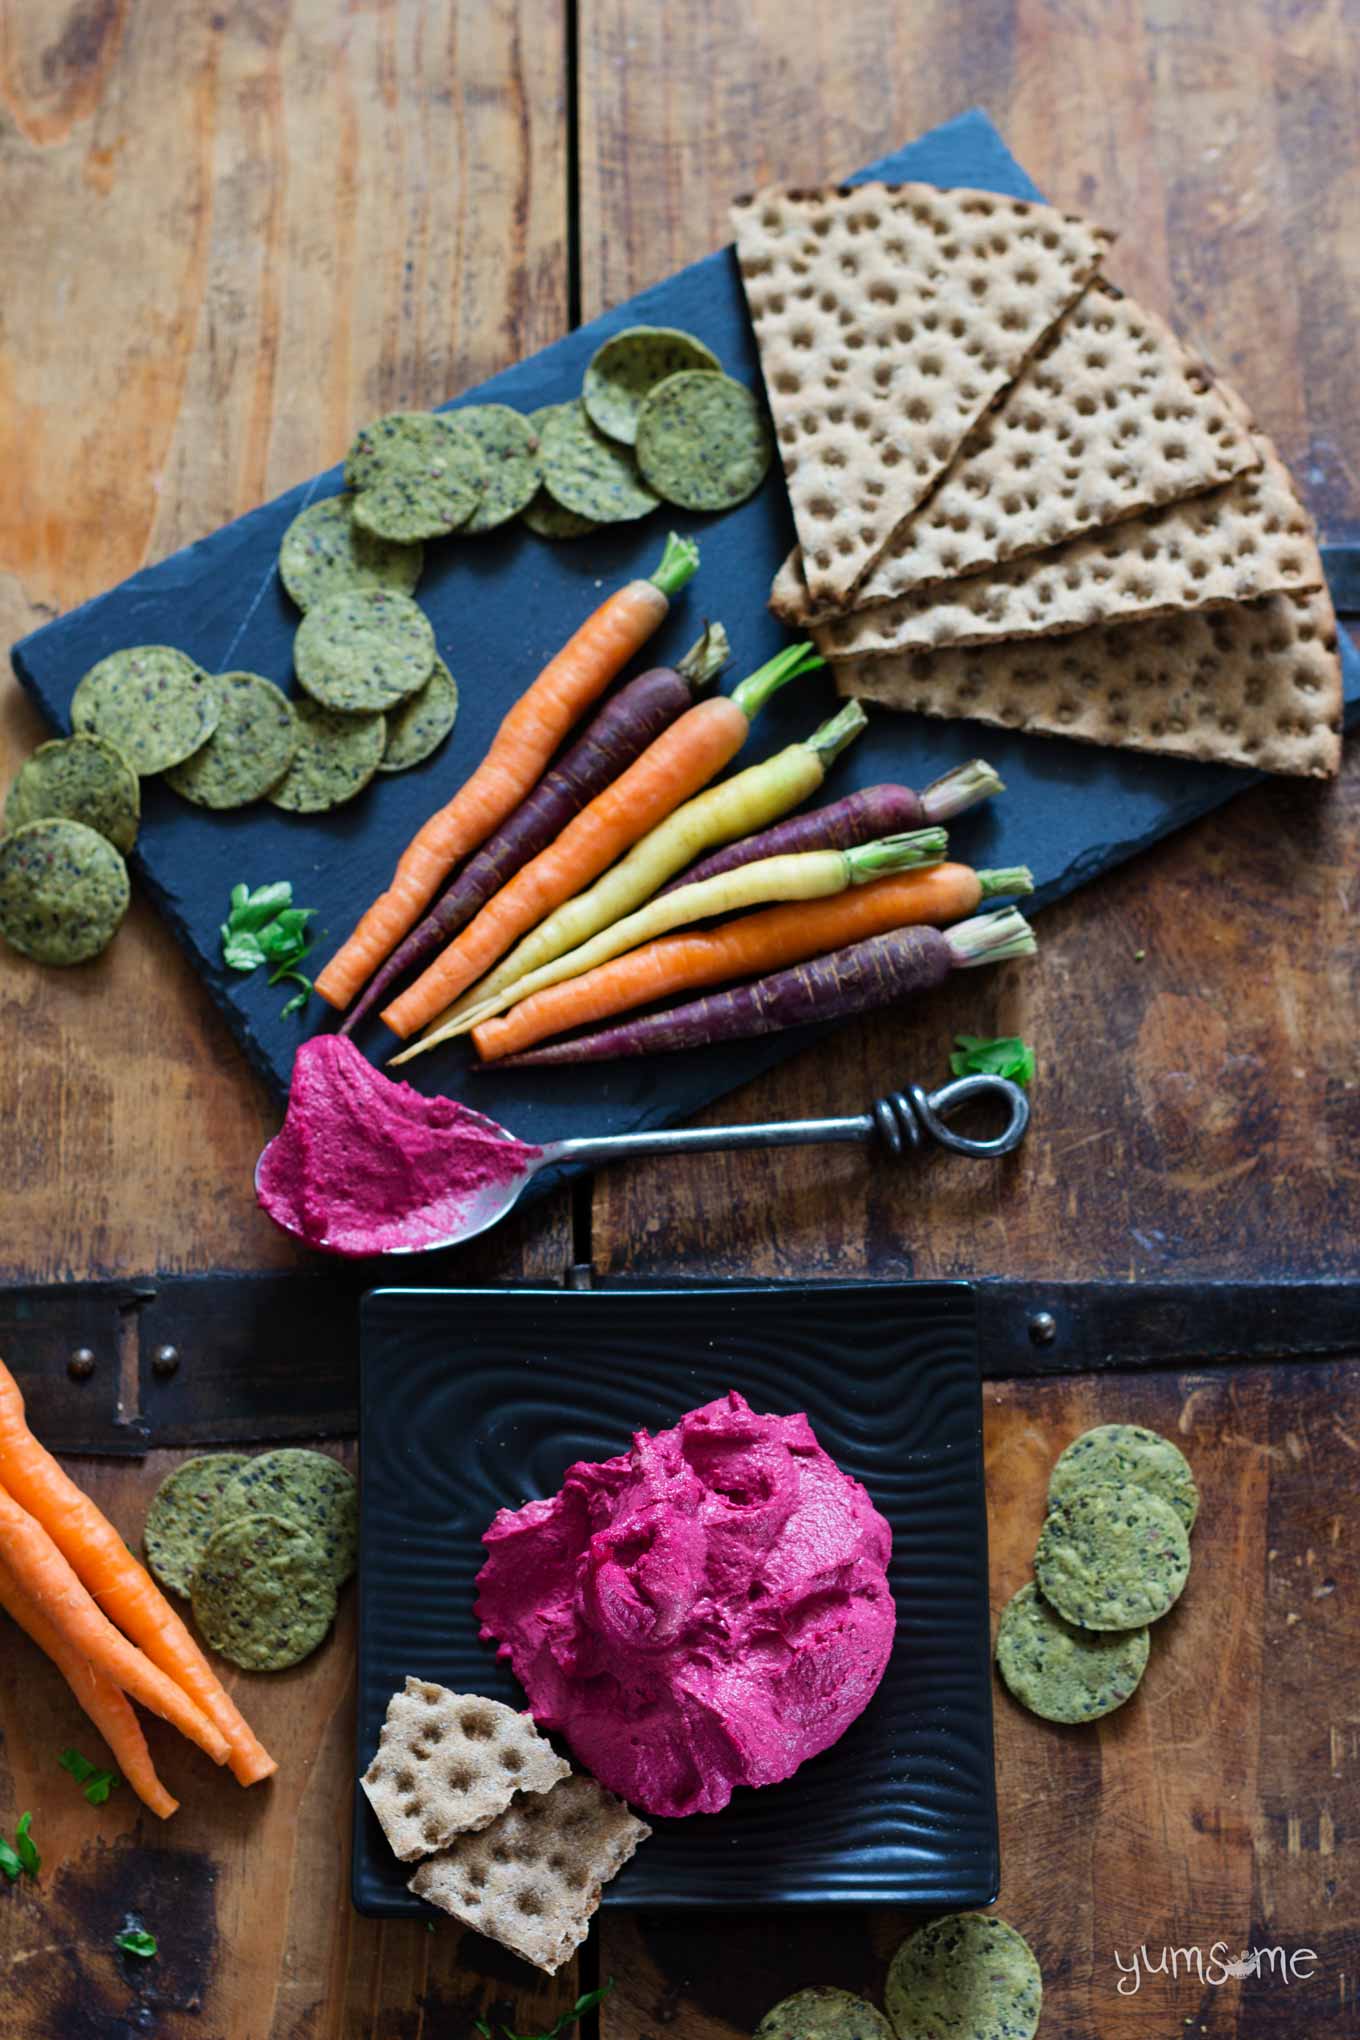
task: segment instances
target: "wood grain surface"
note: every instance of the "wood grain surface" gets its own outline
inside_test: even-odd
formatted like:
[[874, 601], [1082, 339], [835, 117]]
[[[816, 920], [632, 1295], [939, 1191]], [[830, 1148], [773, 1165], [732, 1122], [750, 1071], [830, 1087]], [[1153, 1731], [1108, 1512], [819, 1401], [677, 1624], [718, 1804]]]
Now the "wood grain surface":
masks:
[[[1347, 0], [1246, 0], [1230, 21], [1208, 0], [823, 6], [819, 0], [348, 0], [11, 1], [0, 10], [0, 253], [9, 285], [0, 304], [0, 626], [12, 637], [339, 456], [357, 420], [394, 403], [438, 400], [617, 299], [724, 240], [727, 198], [767, 177], [833, 177], [975, 101], [984, 104], [1040, 184], [1122, 230], [1114, 274], [1189, 331], [1251, 396], [1332, 537], [1360, 526], [1354, 451], [1360, 287], [1353, 218], [1360, 103]], [[919, 1019], [858, 1025], [718, 1109], [736, 1117], [853, 1109], [906, 1076], [936, 1077], [954, 1028], [1026, 1032], [1039, 1046], [1043, 1141], [998, 1169], [942, 1160], [916, 1176], [809, 1156], [612, 1171], [595, 1190], [592, 1253], [601, 1271], [1117, 1276], [1357, 1273], [1357, 771], [1332, 790], [1265, 788], [1042, 919], [1040, 964], [947, 992]], [[1045, 2040], [1193, 2034], [1296, 2040], [1355, 2029], [1356, 1901], [1355, 1366], [989, 1386], [986, 1413], [995, 1607], [1024, 1579], [1051, 1457], [1090, 1420], [1133, 1418], [1181, 1436], [1207, 1494], [1190, 1590], [1161, 1630], [1142, 1694], [1121, 1716], [1065, 1734], [997, 1701], [1006, 1915], [1032, 1938], [1046, 1969]], [[295, 1675], [240, 1682], [285, 1777], [247, 1795], [151, 1732], [184, 1812], [162, 1829], [120, 1796], [94, 1813], [52, 1765], [82, 1728], [54, 1672], [8, 1630], [0, 1654], [0, 1826], [30, 1804], [47, 1864], [41, 1885], [0, 1889], [1, 2024], [19, 2040], [462, 2040], [481, 2011], [532, 2032], [572, 2000], [574, 1975], [548, 1984], [471, 1934], [356, 1921], [345, 1895], [353, 1698], [348, 1608], [331, 1643]], [[240, 1194], [272, 1115], [171, 941], [142, 902], [102, 964], [64, 977], [0, 960], [0, 1280], [289, 1264], [290, 1253]], [[904, 1920], [608, 1921], [591, 1958], [618, 1982], [602, 2023], [608, 2040], [733, 2040], [778, 1996], [815, 1979], [877, 1988]], [[1315, 1980], [1206, 1986], [1154, 1976], [1122, 1996], [1113, 1953], [1220, 1941], [1318, 1950]], [[559, 1202], [469, 1260], [469, 1277], [559, 1276], [589, 1232]], [[74, 1468], [130, 1537], [169, 1454]], [[140, 1972], [108, 1946], [130, 1907], [162, 1935], [163, 1959]], [[41, 734], [11, 684], [0, 699], [0, 773]]]

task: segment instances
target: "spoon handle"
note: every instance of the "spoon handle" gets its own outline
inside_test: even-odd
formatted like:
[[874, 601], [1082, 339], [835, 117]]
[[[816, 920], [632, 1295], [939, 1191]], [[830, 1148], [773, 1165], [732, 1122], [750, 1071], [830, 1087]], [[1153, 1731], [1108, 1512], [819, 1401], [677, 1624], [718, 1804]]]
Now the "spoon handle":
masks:
[[[595, 1164], [629, 1157], [788, 1146], [827, 1142], [867, 1143], [879, 1137], [898, 1157], [931, 1141], [963, 1154], [988, 1157], [1010, 1153], [1022, 1140], [1031, 1113], [1026, 1092], [1009, 1080], [988, 1074], [959, 1078], [928, 1094], [916, 1084], [877, 1100], [869, 1113], [847, 1117], [795, 1120], [722, 1127], [669, 1129], [595, 1138], [568, 1139], [545, 1146], [537, 1168], [550, 1167], [566, 1161]], [[948, 1115], [968, 1100], [993, 1098], [1007, 1107], [1007, 1121], [999, 1135], [977, 1140], [953, 1132], [945, 1122]]]

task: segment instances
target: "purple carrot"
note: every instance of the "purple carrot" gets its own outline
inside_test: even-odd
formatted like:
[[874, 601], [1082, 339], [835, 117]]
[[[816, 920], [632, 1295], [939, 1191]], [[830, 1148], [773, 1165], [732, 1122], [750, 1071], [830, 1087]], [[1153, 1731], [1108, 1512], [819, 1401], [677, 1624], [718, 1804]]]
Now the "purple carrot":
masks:
[[771, 856], [825, 849], [849, 849], [888, 836], [943, 822], [1003, 789], [999, 775], [983, 760], [973, 760], [936, 779], [919, 794], [906, 786], [887, 783], [857, 791], [829, 805], [784, 820], [759, 833], [723, 847], [660, 888], [662, 894]]
[[349, 1034], [369, 1012], [385, 1003], [393, 983], [452, 939], [514, 874], [549, 844], [579, 811], [626, 769], [674, 721], [693, 704], [696, 694], [718, 676], [732, 656], [723, 625], [713, 623], [675, 668], [657, 667], [633, 679], [605, 703], [578, 740], [461, 870], [433, 908], [396, 949], [346, 1016], [340, 1032]]
[[1006, 908], [971, 919], [942, 932], [925, 925], [899, 929], [855, 943], [816, 959], [672, 1009], [505, 1058], [494, 1065], [498, 1070], [603, 1060], [700, 1047], [875, 1010], [942, 983], [954, 970], [1031, 954], [1036, 946], [1032, 930], [1017, 909]]

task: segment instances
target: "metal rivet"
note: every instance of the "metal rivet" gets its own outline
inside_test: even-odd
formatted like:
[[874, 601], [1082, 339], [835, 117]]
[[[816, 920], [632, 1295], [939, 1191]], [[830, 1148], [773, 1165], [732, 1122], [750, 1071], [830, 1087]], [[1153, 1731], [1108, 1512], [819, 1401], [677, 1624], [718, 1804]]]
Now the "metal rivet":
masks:
[[1049, 1311], [1041, 1311], [1034, 1314], [1029, 1321], [1028, 1329], [1031, 1342], [1036, 1345], [1046, 1345], [1053, 1342], [1057, 1334], [1057, 1321]]
[[92, 1349], [84, 1346], [74, 1350], [68, 1361], [68, 1375], [74, 1380], [84, 1380], [92, 1376], [96, 1366], [96, 1357]]
[[178, 1370], [180, 1363], [180, 1356], [175, 1346], [167, 1344], [160, 1347], [155, 1351], [152, 1361], [153, 1372], [160, 1377], [170, 1377]]

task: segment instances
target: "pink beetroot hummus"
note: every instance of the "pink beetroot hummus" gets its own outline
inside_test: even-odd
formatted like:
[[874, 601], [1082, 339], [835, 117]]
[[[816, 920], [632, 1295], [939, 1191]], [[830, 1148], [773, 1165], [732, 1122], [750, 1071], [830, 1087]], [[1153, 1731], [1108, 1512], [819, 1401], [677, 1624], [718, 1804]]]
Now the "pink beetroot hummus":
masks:
[[538, 1726], [561, 1731], [581, 1762], [605, 1785], [648, 1814], [677, 1816], [722, 1809], [736, 1787], [783, 1780], [838, 1739], [875, 1693], [891, 1652], [896, 1616], [886, 1577], [892, 1535], [864, 1489], [823, 1451], [804, 1415], [759, 1415], [735, 1391], [686, 1415], [670, 1431], [636, 1433], [630, 1453], [570, 1467], [558, 1495], [499, 1513], [483, 1538], [490, 1554], [478, 1577], [482, 1638], [496, 1641], [525, 1688]]
[[424, 1097], [410, 1085], [385, 1078], [344, 1035], [325, 1034], [305, 1042], [296, 1054], [285, 1123], [261, 1157], [256, 1179], [259, 1202], [276, 1222], [316, 1247], [351, 1257], [419, 1248], [447, 1240], [480, 1188], [514, 1181], [541, 1150], [517, 1141], [492, 1121], [447, 1097]]

